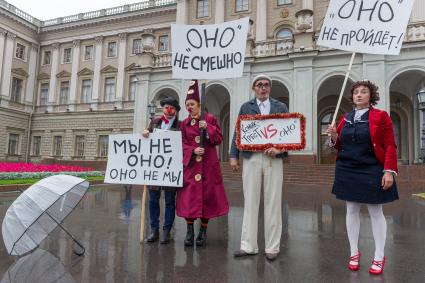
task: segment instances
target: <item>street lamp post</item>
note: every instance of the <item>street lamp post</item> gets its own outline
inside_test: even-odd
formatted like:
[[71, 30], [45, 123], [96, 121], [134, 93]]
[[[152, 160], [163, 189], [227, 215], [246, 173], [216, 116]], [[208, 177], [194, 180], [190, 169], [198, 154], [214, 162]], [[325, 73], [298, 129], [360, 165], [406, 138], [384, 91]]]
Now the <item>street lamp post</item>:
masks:
[[156, 112], [156, 106], [152, 100], [148, 105], [148, 109], [151, 121], [154, 117]]
[[422, 122], [421, 141], [421, 149], [420, 158], [423, 164], [424, 162], [425, 164], [425, 88], [422, 88], [417, 94], [419, 104], [419, 108], [422, 112]]

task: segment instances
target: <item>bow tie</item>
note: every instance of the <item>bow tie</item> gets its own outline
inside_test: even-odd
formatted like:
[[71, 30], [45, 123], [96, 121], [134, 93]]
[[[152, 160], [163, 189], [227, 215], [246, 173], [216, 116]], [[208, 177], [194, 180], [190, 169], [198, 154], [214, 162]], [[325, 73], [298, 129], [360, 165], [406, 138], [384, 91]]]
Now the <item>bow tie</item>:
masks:
[[161, 118], [162, 121], [166, 124], [170, 123], [169, 122], [169, 120], [163, 115]]

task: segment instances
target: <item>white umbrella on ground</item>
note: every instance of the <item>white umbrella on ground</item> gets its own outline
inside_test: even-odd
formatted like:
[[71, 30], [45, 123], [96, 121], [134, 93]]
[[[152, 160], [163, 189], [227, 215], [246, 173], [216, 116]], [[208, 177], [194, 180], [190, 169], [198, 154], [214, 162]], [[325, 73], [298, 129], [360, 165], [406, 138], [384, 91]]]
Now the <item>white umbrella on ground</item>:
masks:
[[77, 177], [66, 175], [55, 175], [41, 180], [33, 185], [22, 193], [12, 204], [8, 209], [3, 220], [2, 227], [2, 233], [4, 242], [7, 250], [10, 255], [22, 255], [33, 250], [58, 226], [66, 232], [82, 250], [82, 252], [73, 251], [79, 255], [84, 254], [85, 250], [83, 246], [61, 225], [62, 221], [69, 215], [85, 194], [90, 184], [83, 179]]
[[18, 259], [5, 273], [0, 283], [20, 283], [24, 282], [39, 283], [48, 283], [52, 282], [59, 283], [75, 283], [75, 280], [58, 258], [46, 251], [41, 249], [38, 249], [33, 252]]

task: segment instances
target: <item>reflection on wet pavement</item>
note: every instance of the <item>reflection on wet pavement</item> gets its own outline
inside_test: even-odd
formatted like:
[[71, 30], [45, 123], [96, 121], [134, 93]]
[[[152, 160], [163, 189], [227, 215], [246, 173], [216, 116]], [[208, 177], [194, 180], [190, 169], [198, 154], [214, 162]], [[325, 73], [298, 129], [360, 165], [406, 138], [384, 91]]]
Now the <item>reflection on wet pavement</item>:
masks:
[[[45, 262], [58, 274], [64, 266], [64, 282], [149, 282], [371, 282], [425, 282], [424, 258], [425, 252], [425, 201], [415, 199], [408, 195], [401, 195], [401, 200], [384, 207], [388, 228], [386, 251], [387, 260], [384, 276], [373, 277], [367, 273], [374, 251], [374, 244], [367, 209], [362, 210], [362, 222], [359, 247], [362, 253], [360, 272], [351, 272], [346, 268], [349, 251], [345, 228], [345, 205], [330, 194], [329, 189], [309, 187], [284, 187], [283, 204], [283, 221], [284, 225], [280, 255], [276, 261], [268, 263], [262, 250], [258, 255], [244, 259], [234, 259], [232, 254], [239, 246], [243, 208], [243, 197], [240, 190], [233, 189], [228, 191], [231, 209], [227, 216], [212, 220], [209, 225], [207, 246], [200, 248], [188, 248], [183, 245], [186, 227], [183, 218], [176, 217], [174, 232], [174, 241], [167, 245], [153, 244], [139, 244], [141, 189], [133, 186], [132, 191], [120, 186], [109, 186], [103, 185], [90, 188], [83, 201], [65, 221], [64, 226], [70, 228], [86, 247], [86, 255], [80, 258], [72, 253], [72, 241], [63, 231], [56, 229], [41, 245], [31, 256], [43, 255], [50, 259]], [[7, 280], [14, 269], [29, 270], [27, 266], [31, 261], [8, 256], [3, 244], [0, 242], [0, 276]], [[4, 217], [6, 210], [18, 194], [0, 194], [0, 220]], [[261, 214], [260, 219], [259, 246], [264, 248], [263, 219]], [[11, 280], [5, 282], [20, 282]]]

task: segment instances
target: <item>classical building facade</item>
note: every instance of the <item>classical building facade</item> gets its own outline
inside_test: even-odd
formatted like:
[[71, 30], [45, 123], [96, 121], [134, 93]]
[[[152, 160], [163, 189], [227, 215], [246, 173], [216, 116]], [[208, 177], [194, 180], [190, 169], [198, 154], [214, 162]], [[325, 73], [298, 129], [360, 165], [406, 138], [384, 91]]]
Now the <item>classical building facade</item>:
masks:
[[[330, 122], [351, 54], [346, 52], [319, 47], [316, 43], [329, 1], [297, 0], [197, 0], [152, 0], [42, 21], [4, 1], [0, 0], [0, 159], [9, 161], [26, 160], [37, 161], [47, 158], [67, 160], [106, 160], [108, 134], [138, 132], [146, 126], [149, 117], [147, 107], [150, 102], [157, 103], [163, 96], [173, 96], [183, 104], [189, 81], [171, 79], [171, 39], [170, 25], [174, 22], [188, 24], [213, 24], [248, 16], [252, 21], [248, 37], [243, 78], [207, 81], [206, 103], [208, 110], [219, 118], [225, 139], [219, 151], [221, 160], [227, 160], [229, 145], [240, 105], [254, 96], [250, 88], [250, 80], [259, 73], [266, 73], [273, 78], [272, 96], [286, 103], [291, 112], [300, 112], [307, 117], [306, 150], [290, 153], [293, 162], [328, 163], [333, 162], [333, 155], [324, 149], [325, 136], [324, 131]], [[379, 108], [387, 110], [394, 123], [400, 163], [413, 164], [420, 159], [422, 119], [416, 94], [425, 88], [425, 2], [416, 0], [400, 55], [392, 56], [357, 54], [348, 83], [365, 78], [374, 81], [380, 88]], [[352, 110], [348, 99], [343, 98], [341, 113]], [[184, 118], [188, 114], [183, 109], [180, 114]]]

